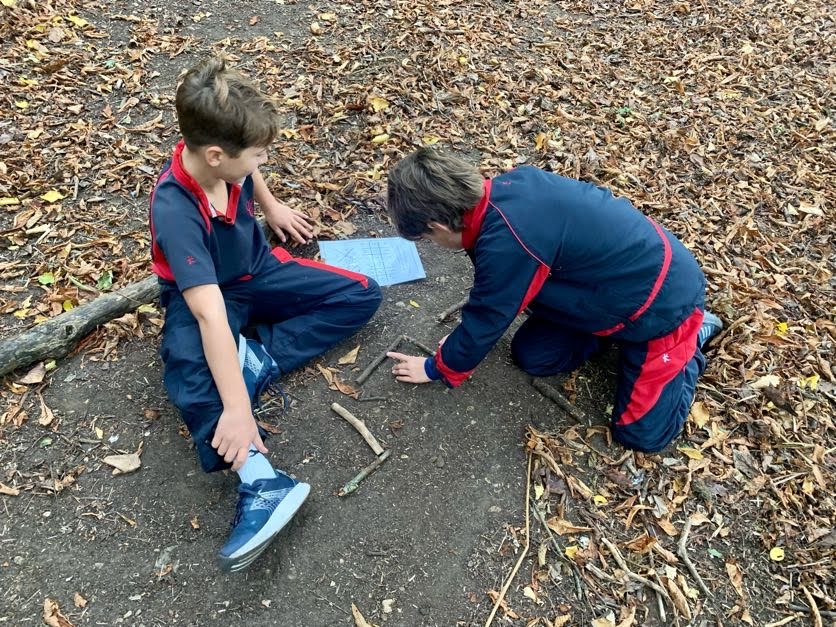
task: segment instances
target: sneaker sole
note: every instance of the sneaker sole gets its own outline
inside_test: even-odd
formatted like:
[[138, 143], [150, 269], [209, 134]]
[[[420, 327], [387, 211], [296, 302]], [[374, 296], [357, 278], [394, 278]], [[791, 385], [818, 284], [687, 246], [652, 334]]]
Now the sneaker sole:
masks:
[[250, 541], [230, 556], [219, 555], [220, 569], [224, 572], [237, 572], [247, 567], [265, 550], [272, 540], [290, 520], [300, 508], [310, 493], [310, 485], [303, 483], [298, 483], [284, 498], [263, 527]]

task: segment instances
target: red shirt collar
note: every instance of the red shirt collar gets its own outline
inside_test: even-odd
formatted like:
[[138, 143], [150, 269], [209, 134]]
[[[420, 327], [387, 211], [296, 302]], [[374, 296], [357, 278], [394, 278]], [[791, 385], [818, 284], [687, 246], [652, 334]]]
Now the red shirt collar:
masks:
[[[186, 144], [181, 139], [175, 146], [172, 157], [172, 171], [176, 180], [188, 190], [197, 200], [200, 211], [208, 226], [210, 220], [213, 216], [208, 198], [199, 184], [183, 166], [182, 154]], [[229, 224], [235, 224], [238, 200], [240, 193], [240, 186], [232, 185], [229, 195], [226, 215], [217, 215], [220, 219]]]
[[463, 249], [470, 249], [474, 246], [481, 228], [489, 200], [492, 182], [491, 179], [485, 179], [483, 183], [484, 187], [484, 192], [482, 197], [478, 203], [464, 214], [463, 219], [462, 243]]

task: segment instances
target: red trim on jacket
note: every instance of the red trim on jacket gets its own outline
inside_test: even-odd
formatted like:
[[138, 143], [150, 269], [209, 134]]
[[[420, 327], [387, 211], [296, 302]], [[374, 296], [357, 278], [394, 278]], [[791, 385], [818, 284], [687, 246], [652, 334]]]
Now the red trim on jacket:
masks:
[[443, 345], [440, 345], [435, 355], [435, 365], [444, 378], [445, 381], [452, 387], [457, 387], [463, 383], [473, 372], [475, 368], [465, 372], [458, 372], [452, 369], [443, 362], [442, 353]]
[[531, 251], [517, 234], [512, 225], [498, 206], [492, 203], [489, 203], [500, 215], [511, 233], [528, 255], [538, 262], [539, 266], [533, 277], [518, 309], [518, 314], [522, 312], [539, 292], [551, 272], [551, 267]]
[[[207, 230], [211, 230], [210, 221], [212, 217], [212, 210], [207, 196], [199, 184], [185, 168], [182, 162], [182, 153], [186, 144], [181, 140], [176, 144], [172, 157], [171, 168], [176, 180], [188, 190], [198, 200], [198, 206], [206, 224]], [[218, 214], [218, 218], [229, 224], [235, 224], [237, 212], [237, 207], [241, 192], [241, 185], [231, 184], [227, 202], [227, 207], [225, 215]]]
[[639, 374], [633, 385], [630, 399], [623, 413], [615, 421], [616, 425], [625, 426], [640, 420], [648, 411], [654, 407], [662, 393], [663, 388], [681, 372], [694, 356], [697, 345], [697, 336], [703, 321], [704, 313], [699, 309], [695, 309], [693, 313], [671, 333], [665, 336], [649, 341], [647, 353]]
[[491, 179], [485, 179], [483, 183], [484, 194], [478, 203], [471, 209], [464, 213], [463, 220], [462, 243], [463, 249], [470, 249], [474, 246], [482, 225], [489, 200], [492, 183]]
[[174, 276], [162, 250], [157, 246], [153, 220], [151, 214], [150, 208], [153, 204], [157, 186], [171, 171], [170, 167], [161, 173], [157, 180], [157, 184], [151, 194], [149, 209], [149, 225], [151, 234], [152, 260], [151, 269], [154, 274], [165, 280], [174, 281]]
[[303, 266], [315, 268], [322, 270], [331, 272], [355, 281], [359, 282], [364, 288], [368, 288], [368, 277], [365, 275], [317, 261], [301, 258], [295, 258], [286, 250], [278, 246], [272, 249], [271, 254], [282, 263], [289, 262], [295, 262]]
[[[627, 318], [631, 321], [635, 321], [650, 307], [660, 291], [668, 272], [672, 258], [672, 249], [669, 241], [660, 226], [650, 218], [645, 216], [647, 220], [651, 223], [662, 241], [664, 250], [662, 266], [657, 276], [653, 286], [645, 302]], [[597, 336], [608, 336], [620, 330], [625, 326], [624, 323], [619, 323], [608, 329], [592, 333]]]

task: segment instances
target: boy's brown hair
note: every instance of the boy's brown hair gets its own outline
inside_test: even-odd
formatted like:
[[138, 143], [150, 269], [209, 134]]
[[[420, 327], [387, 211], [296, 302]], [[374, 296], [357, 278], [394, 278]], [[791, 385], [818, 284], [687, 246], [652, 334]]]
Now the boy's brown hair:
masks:
[[429, 226], [430, 222], [437, 222], [458, 233], [463, 229], [463, 215], [478, 203], [483, 194], [483, 178], [477, 167], [461, 159], [432, 148], [422, 148], [403, 159], [388, 173], [387, 205], [389, 213], [400, 235], [407, 239], [415, 240], [431, 230]]
[[219, 146], [234, 159], [242, 150], [252, 147], [266, 147], [274, 140], [278, 133], [277, 111], [273, 103], [261, 93], [256, 85], [236, 71], [227, 68], [224, 58], [214, 57], [201, 62], [186, 73], [176, 91], [176, 110], [180, 130], [186, 144], [192, 150], [211, 145]]

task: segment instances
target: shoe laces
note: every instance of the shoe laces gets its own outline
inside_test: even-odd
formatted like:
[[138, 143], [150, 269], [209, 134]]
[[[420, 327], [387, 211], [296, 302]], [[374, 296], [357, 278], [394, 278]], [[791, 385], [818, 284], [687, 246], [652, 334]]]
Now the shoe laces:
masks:
[[231, 525], [233, 528], [237, 526], [243, 516], [245, 509], [247, 509], [252, 501], [259, 496], [258, 490], [248, 487], [243, 484], [239, 486], [239, 499], [236, 507], [236, 511]]

